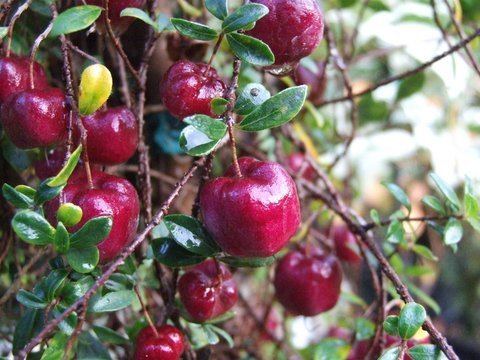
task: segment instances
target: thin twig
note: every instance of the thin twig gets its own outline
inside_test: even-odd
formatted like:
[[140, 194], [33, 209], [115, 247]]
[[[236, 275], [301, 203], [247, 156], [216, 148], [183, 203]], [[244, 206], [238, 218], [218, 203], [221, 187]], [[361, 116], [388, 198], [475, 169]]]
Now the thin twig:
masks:
[[9, 24], [7, 32], [7, 42], [6, 57], [10, 57], [12, 39], [13, 37], [13, 31], [15, 23], [18, 19], [29, 7], [33, 1], [34, 0], [27, 0], [24, 4], [20, 6], [12, 17]]

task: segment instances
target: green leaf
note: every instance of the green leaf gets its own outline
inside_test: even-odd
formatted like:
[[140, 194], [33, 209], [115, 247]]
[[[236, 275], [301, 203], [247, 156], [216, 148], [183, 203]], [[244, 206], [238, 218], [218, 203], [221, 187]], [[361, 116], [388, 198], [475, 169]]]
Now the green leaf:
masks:
[[218, 120], [205, 115], [194, 115], [184, 119], [183, 122], [192, 126], [206, 135], [212, 140], [222, 139], [226, 133], [227, 127], [224, 123]]
[[42, 312], [36, 309], [29, 308], [25, 312], [23, 316], [19, 319], [16, 325], [13, 338], [13, 353], [15, 354], [19, 352], [28, 342], [34, 335], [38, 331], [43, 327], [43, 319]]
[[248, 27], [269, 13], [269, 9], [265, 6], [261, 4], [251, 3], [242, 6], [237, 9], [225, 19], [222, 25], [222, 29], [224, 33], [229, 33], [237, 30], [244, 29]]
[[358, 318], [355, 323], [356, 339], [358, 341], [366, 340], [371, 338], [374, 336], [375, 332], [375, 324], [369, 320], [364, 318]]
[[[78, 317], [76, 313], [72, 313], [64, 320], [58, 325], [59, 329], [64, 333], [68, 335], [72, 335], [78, 321]], [[66, 309], [66, 307], [61, 303], [59, 303], [52, 311], [52, 313], [55, 318], [59, 318]]]
[[129, 339], [119, 334], [118, 332], [106, 327], [94, 325], [93, 329], [95, 333], [101, 342], [117, 345], [122, 345], [130, 343]]
[[416, 244], [416, 245], [413, 246], [412, 249], [415, 253], [421, 256], [426, 259], [433, 261], [438, 261], [438, 257], [434, 255], [430, 249], [428, 247], [421, 245]]
[[399, 317], [397, 316], [389, 315], [385, 320], [383, 324], [384, 329], [386, 333], [392, 336], [398, 336], [398, 327]]
[[25, 195], [11, 186], [5, 183], [2, 187], [2, 191], [4, 198], [17, 208], [20, 209], [27, 209], [33, 206], [34, 204], [33, 200], [29, 196]]
[[411, 212], [411, 204], [409, 199], [406, 193], [397, 185], [393, 183], [383, 183], [383, 184], [395, 198], [398, 201], [404, 206], [408, 209], [409, 213]]
[[460, 208], [460, 201], [454, 190], [442, 179], [436, 174], [431, 172], [430, 177], [433, 181], [439, 190], [458, 211]]
[[88, 220], [78, 231], [71, 235], [70, 240], [70, 244], [72, 248], [80, 249], [89, 248], [98, 244], [106, 238], [109, 234], [111, 230], [113, 223], [112, 218], [108, 216], [101, 216]]
[[99, 252], [96, 247], [78, 248], [74, 248], [72, 246], [66, 254], [67, 261], [74, 270], [80, 273], [88, 273], [92, 272], [95, 268], [99, 261]]
[[239, 128], [244, 131], [259, 131], [280, 126], [294, 118], [301, 110], [306, 99], [307, 91], [307, 86], [303, 85], [301, 86], [293, 87], [286, 89], [267, 100], [244, 118], [244, 120], [239, 124]]
[[30, 198], [30, 199], [34, 199], [35, 196], [37, 192], [35, 189], [26, 185], [17, 185], [15, 188], [15, 190]]
[[41, 360], [62, 360], [64, 355], [65, 351], [69, 338], [69, 336], [61, 332], [57, 332], [53, 338], [48, 342], [48, 345], [42, 355]]
[[67, 252], [70, 246], [70, 239], [69, 234], [62, 222], [59, 222], [56, 229], [54, 239], [54, 243], [53, 241], [55, 251], [62, 254]]
[[400, 347], [391, 347], [393, 348], [386, 349], [382, 354], [378, 360], [396, 360], [399, 358], [400, 352]]
[[8, 29], [7, 27], [0, 27], [0, 39], [2, 39], [7, 35]]
[[107, 349], [98, 339], [89, 332], [84, 332], [80, 334], [78, 339], [77, 352], [77, 360], [112, 360]]
[[131, 17], [136, 18], [153, 27], [156, 32], [159, 32], [159, 25], [153, 20], [150, 17], [146, 12], [138, 8], [125, 8], [125, 9], [121, 11], [120, 16], [123, 17]]
[[46, 245], [54, 241], [55, 229], [50, 225], [46, 219], [39, 214], [31, 210], [24, 210], [17, 213], [12, 220], [12, 225], [13, 229], [20, 239], [32, 245]]
[[23, 305], [29, 308], [38, 309], [43, 309], [47, 306], [47, 302], [36, 295], [23, 289], [20, 289], [17, 294], [16, 296], [16, 300]]
[[52, 179], [50, 178], [45, 180], [39, 185], [34, 201], [35, 200], [36, 205], [42, 205], [46, 202], [51, 200], [58, 196], [60, 194], [64, 187], [64, 185], [56, 187], [49, 187], [48, 182]]
[[109, 290], [113, 291], [128, 290], [132, 290], [136, 282], [134, 277], [130, 275], [119, 273], [115, 273], [110, 276], [110, 277], [105, 284], [105, 287]]
[[211, 107], [214, 113], [219, 116], [223, 114], [227, 111], [227, 107], [229, 103], [230, 102], [226, 99], [222, 98], [216, 98], [211, 101]]
[[215, 149], [217, 145], [224, 137], [227, 131], [227, 126], [222, 122], [209, 117], [205, 115], [195, 115], [184, 119], [184, 122], [191, 125], [184, 128], [180, 134], [179, 143], [180, 147], [188, 154], [192, 156], [201, 156], [206, 155]]
[[331, 338], [322, 339], [318, 344], [313, 345], [310, 352], [304, 357], [305, 359], [324, 360], [343, 360], [347, 359], [350, 347], [344, 340]]
[[52, 29], [50, 33], [50, 37], [55, 37], [63, 34], [63, 35], [79, 31], [87, 28], [95, 22], [102, 12], [102, 8], [97, 6], [87, 5], [83, 5], [81, 6], [71, 7], [71, 8], [58, 15], [58, 17], [54, 20]]
[[464, 198], [464, 202], [465, 214], [467, 220], [470, 224], [476, 231], [480, 232], [480, 208], [478, 200], [476, 195], [473, 189], [474, 187], [471, 180], [468, 177], [465, 182]]
[[205, 5], [209, 12], [217, 18], [221, 20], [222, 20], [227, 17], [228, 13], [228, 9], [227, 0], [205, 0]]
[[417, 332], [421, 327], [425, 321], [427, 315], [425, 309], [422, 305], [412, 302], [405, 305], [400, 312], [398, 323], [398, 332], [401, 338], [406, 340], [412, 338]]
[[66, 164], [60, 171], [56, 176], [48, 181], [47, 185], [51, 187], [58, 187], [66, 184], [69, 178], [73, 172], [78, 163], [80, 156], [82, 152], [82, 145], [79, 145], [75, 151], [71, 154]]
[[42, 281], [42, 287], [45, 292], [46, 297], [47, 301], [52, 301], [62, 289], [62, 288], [69, 273], [66, 269], [55, 269], [49, 273], [47, 277]]
[[216, 326], [210, 325], [209, 324], [209, 328], [216, 333], [227, 342], [230, 348], [234, 348], [235, 345], [233, 340], [229, 333], [224, 330]]
[[378, 226], [382, 225], [381, 224], [381, 221], [380, 216], [377, 210], [375, 209], [371, 209], [370, 214], [370, 216], [374, 223]]
[[420, 344], [408, 349], [407, 352], [410, 357], [414, 360], [438, 360], [445, 359], [445, 357], [441, 351], [437, 346], [430, 344]]
[[411, 291], [413, 295], [414, 295], [420, 300], [424, 303], [430, 308], [437, 314], [441, 314], [441, 309], [438, 303], [431, 297], [413, 283], [406, 280], [406, 284]]
[[125, 308], [131, 305], [131, 304], [136, 298], [136, 293], [132, 290], [120, 290], [122, 291], [111, 292], [107, 294], [102, 297], [92, 305], [91, 310], [96, 313], [111, 312], [117, 311]]
[[229, 46], [235, 55], [242, 60], [253, 65], [260, 66], [265, 66], [273, 64], [275, 61], [274, 55], [268, 46], [268, 45], [257, 39], [246, 35], [235, 33], [230, 33], [226, 35]]
[[463, 229], [462, 224], [458, 220], [454, 218], [450, 218], [447, 223], [445, 227], [444, 236], [444, 241], [446, 245], [453, 245], [457, 244], [461, 241], [463, 234]]
[[172, 18], [171, 21], [175, 29], [183, 35], [190, 38], [203, 41], [210, 41], [216, 39], [218, 35], [217, 31], [205, 25], [198, 23], [178, 18]]
[[240, 268], [245, 267], [252, 268], [256, 268], [269, 266], [275, 262], [276, 258], [273, 256], [265, 258], [240, 258], [227, 256], [218, 258], [218, 260], [227, 264], [233, 267]]
[[423, 198], [422, 201], [425, 205], [429, 207], [438, 213], [443, 215], [447, 213], [442, 203], [437, 197], [428, 195]]
[[181, 267], [193, 265], [200, 263], [206, 258], [198, 255], [188, 251], [183, 247], [177, 244], [173, 239], [169, 238], [161, 238], [159, 239], [155, 239], [152, 244], [152, 248], [155, 258], [161, 263], [167, 266], [172, 267]]
[[235, 105], [234, 110], [237, 114], [242, 115], [247, 115], [253, 111], [258, 106], [262, 104], [271, 97], [270, 92], [261, 84], [254, 83], [250, 83], [243, 88], [239, 95]]
[[386, 238], [388, 242], [396, 244], [403, 243], [405, 238], [405, 231], [403, 225], [400, 221], [396, 220], [393, 220], [390, 224], [388, 228]]
[[85, 294], [88, 290], [94, 284], [94, 280], [92, 276], [88, 275], [83, 277], [77, 281], [73, 282], [67, 282], [61, 291], [61, 295], [65, 302], [69, 305], [73, 304], [77, 300]]
[[174, 29], [173, 25], [170, 20], [170, 17], [165, 14], [161, 13], [159, 13], [157, 18], [156, 20], [158, 31], [157, 29], [158, 32], [167, 31], [173, 31]]
[[180, 214], [175, 214], [173, 215], [169, 215], [164, 218], [164, 222], [167, 228], [170, 232], [174, 240], [181, 246], [193, 253], [205, 256], [211, 256], [219, 251], [218, 247], [199, 221], [195, 218]]
[[399, 86], [397, 91], [396, 100], [399, 101], [409, 97], [418, 92], [422, 89], [425, 83], [426, 78], [424, 72], [418, 72], [417, 74], [408, 77], [400, 81]]

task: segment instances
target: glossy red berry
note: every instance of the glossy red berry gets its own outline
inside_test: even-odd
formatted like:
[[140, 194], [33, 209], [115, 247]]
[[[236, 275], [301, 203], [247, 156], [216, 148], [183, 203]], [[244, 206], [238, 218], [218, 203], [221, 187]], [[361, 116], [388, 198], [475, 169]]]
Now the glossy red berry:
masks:
[[204, 114], [212, 117], [216, 117], [211, 108], [211, 101], [215, 98], [223, 97], [226, 87], [224, 83], [218, 75], [215, 69], [203, 63], [195, 63], [185, 60], [176, 62], [172, 65], [165, 75], [160, 88], [161, 97], [165, 106], [172, 115], [180, 119], [197, 114]]
[[338, 261], [334, 256], [326, 255], [312, 249], [308, 253], [303, 249], [288, 253], [278, 264], [276, 268], [274, 283], [276, 296], [280, 303], [289, 311], [295, 315], [314, 316], [332, 309], [336, 304], [339, 298], [342, 278], [342, 271]]
[[290, 239], [295, 233], [300, 223], [300, 206], [296, 188], [294, 181], [285, 169], [277, 163], [259, 161], [250, 157], [245, 157], [238, 160], [242, 174], [242, 178], [236, 177], [233, 164], [224, 176], [212, 180], [203, 187], [200, 196], [200, 204], [205, 225], [207, 229], [221, 248], [229, 254], [239, 257], [268, 257], [278, 252]]
[[[95, 163], [110, 165], [119, 164], [125, 162], [134, 155], [138, 145], [138, 127], [136, 117], [130, 109], [124, 106], [107, 109], [104, 111], [98, 111], [91, 115], [82, 118], [83, 125], [87, 131], [87, 145], [89, 160]], [[79, 142], [80, 133], [76, 127], [75, 136], [76, 141]]]
[[315, 169], [306, 161], [304, 154], [300, 153], [293, 153], [287, 157], [287, 161], [286, 164], [291, 172], [294, 174], [299, 174], [300, 171], [302, 171], [302, 177], [306, 180], [311, 181], [315, 179], [316, 175]]
[[6, 133], [12, 142], [18, 147], [24, 149], [29, 149], [39, 147], [49, 147], [65, 141], [67, 124], [66, 122], [67, 112], [64, 93], [60, 89], [52, 88], [45, 89], [30, 89], [19, 92], [13, 95], [2, 105], [0, 119]]
[[[108, 17], [110, 20], [112, 28], [116, 34], [120, 34], [126, 31], [135, 19], [132, 17], [121, 17], [120, 15], [123, 10], [127, 8], [142, 8], [145, 6], [146, 0], [117, 0], [113, 1], [109, 1], [108, 6], [109, 10], [108, 13]], [[105, 32], [105, 20], [103, 12], [101, 16], [98, 21], [97, 19], [96, 25], [100, 32]], [[95, 5], [100, 7], [105, 8], [105, 0], [84, 0], [89, 5]]]
[[323, 15], [318, 4], [317, 0], [253, 0], [250, 2], [266, 5], [269, 9], [269, 13], [257, 22], [253, 29], [247, 34], [259, 39], [268, 44], [275, 56], [275, 64], [270, 68], [282, 72], [286, 72], [286, 70], [292, 70], [299, 60], [311, 54], [319, 44], [323, 37], [324, 25]]
[[325, 70], [326, 70], [326, 66], [325, 62], [319, 62], [315, 64], [314, 69], [305, 66], [300, 63], [295, 70], [294, 77], [295, 83], [298, 85], [307, 85], [309, 88], [309, 95], [308, 99], [315, 105], [319, 105], [323, 101], [323, 97], [325, 92], [327, 81]]
[[212, 258], [187, 271], [179, 280], [178, 288], [181, 300], [185, 308], [192, 319], [199, 322], [203, 322], [217, 317], [225, 313], [235, 305], [238, 299], [238, 295], [237, 286], [228, 268], [224, 264], [216, 263]]
[[180, 359], [185, 347], [185, 342], [184, 335], [175, 327], [168, 325], [157, 327], [156, 328], [158, 336], [150, 326], [147, 327], [141, 330], [137, 338], [134, 359], [137, 360], [178, 360]]
[[[113, 223], [110, 233], [98, 246], [100, 253], [100, 262], [106, 262], [112, 260], [120, 253], [124, 246], [128, 244], [134, 237], [138, 225], [139, 215], [139, 201], [137, 193], [132, 184], [125, 179], [94, 170], [92, 172], [93, 185], [93, 189], [89, 189], [87, 178], [84, 172], [75, 172], [71, 177], [63, 192], [64, 202], [69, 202], [81, 207], [83, 214], [81, 222], [77, 225], [71, 228], [70, 231], [76, 231], [87, 221], [93, 218], [101, 216], [111, 216]], [[59, 198], [56, 198], [46, 204], [46, 212], [50, 220], [54, 223], [55, 215], [59, 206]]]
[[[4, 103], [9, 96], [24, 90], [30, 89], [30, 82], [29, 78], [30, 66], [30, 60], [29, 58], [12, 55], [9, 57], [0, 58], [0, 104]], [[41, 65], [35, 62], [33, 68], [33, 76], [34, 88], [42, 89], [48, 86], [46, 75]]]
[[333, 225], [329, 232], [329, 236], [333, 239], [335, 246], [335, 250], [336, 254], [340, 260], [350, 263], [355, 264], [361, 263], [362, 259], [355, 235], [349, 230], [347, 226], [341, 225]]

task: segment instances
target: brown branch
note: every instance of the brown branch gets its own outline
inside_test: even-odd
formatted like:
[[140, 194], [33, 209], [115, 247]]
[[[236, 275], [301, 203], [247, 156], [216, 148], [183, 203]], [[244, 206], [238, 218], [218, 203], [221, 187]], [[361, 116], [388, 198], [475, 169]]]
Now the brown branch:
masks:
[[15, 23], [18, 19], [29, 7], [33, 1], [34, 0], [27, 0], [24, 4], [20, 6], [12, 17], [10, 21], [10, 23], [7, 30], [7, 40], [6, 57], [10, 57], [11, 46], [13, 34], [13, 30]]
[[98, 59], [91, 55], [85, 52], [76, 46], [69, 40], [67, 38], [66, 42], [69, 48], [73, 51], [79, 55], [96, 64], [99, 63], [100, 63]]
[[379, 226], [386, 226], [390, 224], [394, 221], [405, 222], [418, 222], [441, 221], [446, 221], [453, 218], [460, 220], [465, 217], [462, 215], [446, 215], [444, 216], [436, 216], [410, 217], [406, 217], [395, 219], [389, 219], [383, 220], [378, 224], [373, 222], [364, 224], [362, 226], [365, 231], [369, 231]]

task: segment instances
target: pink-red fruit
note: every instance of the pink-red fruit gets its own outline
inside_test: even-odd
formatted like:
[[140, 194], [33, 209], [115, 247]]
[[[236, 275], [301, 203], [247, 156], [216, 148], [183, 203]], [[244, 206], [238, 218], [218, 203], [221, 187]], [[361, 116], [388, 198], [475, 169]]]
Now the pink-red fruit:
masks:
[[299, 64], [295, 70], [294, 77], [295, 83], [298, 85], [307, 85], [309, 88], [309, 94], [308, 98], [314, 105], [318, 105], [322, 102], [326, 87], [327, 80], [325, 71], [326, 71], [326, 62], [319, 62], [315, 64], [316, 69], [313, 70], [301, 64]]
[[340, 260], [350, 263], [355, 264], [361, 263], [362, 259], [355, 235], [349, 230], [347, 226], [341, 225], [333, 225], [329, 232], [329, 236], [333, 239], [335, 246], [335, 250], [336, 254]]
[[316, 175], [315, 169], [307, 162], [304, 154], [300, 153], [294, 153], [288, 156], [286, 164], [291, 172], [296, 175], [299, 175], [300, 171], [302, 171], [302, 178], [308, 181], [311, 181], [315, 179]]
[[260, 161], [250, 157], [238, 159], [242, 177], [236, 176], [233, 164], [223, 176], [212, 180], [203, 187], [200, 196], [200, 204], [204, 222], [207, 229], [221, 248], [228, 254], [239, 257], [267, 257], [279, 252], [295, 233], [300, 223], [300, 206], [296, 188], [294, 181], [285, 169], [277, 163]]
[[137, 360], [178, 360], [180, 359], [185, 347], [185, 340], [183, 334], [175, 327], [168, 325], [156, 327], [157, 335], [150, 325], [149, 326], [141, 330], [137, 338], [134, 359]]
[[321, 252], [310, 248], [308, 252], [303, 249], [288, 253], [278, 264], [276, 268], [274, 283], [276, 296], [280, 303], [290, 312], [295, 315], [314, 316], [332, 309], [336, 304], [339, 298], [342, 278], [342, 271], [339, 262], [334, 256], [321, 254]]
[[238, 299], [238, 295], [237, 286], [229, 270], [224, 264], [217, 263], [211, 258], [187, 271], [179, 280], [178, 288], [181, 300], [186, 310], [192, 319], [199, 322], [203, 322], [217, 317], [225, 313], [235, 305]]
[[203, 63], [194, 63], [186, 60], [182, 60], [175, 63], [171, 66], [165, 75], [160, 88], [161, 97], [165, 106], [172, 115], [180, 119], [197, 114], [202, 114], [214, 117], [218, 116], [212, 111], [211, 102], [213, 99], [223, 97], [226, 87], [224, 83], [218, 75], [215, 69]]

